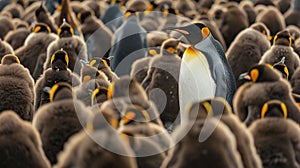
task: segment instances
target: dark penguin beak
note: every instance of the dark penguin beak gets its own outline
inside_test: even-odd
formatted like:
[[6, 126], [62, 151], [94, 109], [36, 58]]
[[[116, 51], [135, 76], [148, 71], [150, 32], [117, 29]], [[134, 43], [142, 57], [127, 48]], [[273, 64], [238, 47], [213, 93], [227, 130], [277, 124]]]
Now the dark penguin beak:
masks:
[[250, 81], [251, 79], [250, 74], [249, 76], [248, 72], [247, 72], [240, 74], [239, 79], [240, 80], [245, 80]]

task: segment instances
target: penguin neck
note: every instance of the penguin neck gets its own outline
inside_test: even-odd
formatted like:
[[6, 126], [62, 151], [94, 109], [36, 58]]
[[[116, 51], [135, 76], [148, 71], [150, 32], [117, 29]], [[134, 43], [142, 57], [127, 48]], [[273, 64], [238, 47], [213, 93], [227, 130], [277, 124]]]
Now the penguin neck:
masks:
[[299, 0], [294, 0], [293, 7], [294, 10], [300, 11], [300, 5]]

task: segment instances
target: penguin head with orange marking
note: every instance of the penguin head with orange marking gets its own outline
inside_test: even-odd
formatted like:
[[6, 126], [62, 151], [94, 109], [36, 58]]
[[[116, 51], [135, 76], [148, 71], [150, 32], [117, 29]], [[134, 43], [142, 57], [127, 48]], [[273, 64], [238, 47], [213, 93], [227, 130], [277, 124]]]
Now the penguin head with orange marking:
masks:
[[49, 94], [50, 102], [61, 100], [68, 99], [72, 99], [73, 97], [72, 91], [73, 91], [72, 87], [69, 83], [63, 82], [59, 82], [52, 86]]
[[288, 115], [287, 107], [286, 107], [285, 103], [284, 103], [279, 100], [271, 100], [265, 103], [264, 104], [261, 109], [261, 118], [263, 119], [267, 117], [277, 117], [284, 118], [286, 119]]
[[68, 55], [65, 51], [61, 50], [57, 50], [51, 57], [50, 63], [51, 67], [53, 70], [58, 71], [67, 70], [69, 62], [69, 58]]
[[224, 98], [220, 97], [215, 97], [217, 98], [212, 98], [199, 102], [191, 103], [186, 109], [186, 114], [185, 114], [189, 120], [193, 120], [204, 119], [207, 117], [212, 116], [227, 115], [232, 114], [232, 110], [229, 104]]
[[173, 30], [178, 32], [184, 35], [187, 40], [188, 40], [191, 45], [194, 45], [200, 42], [208, 36], [209, 36], [210, 32], [209, 28], [204, 25], [203, 23], [198, 22], [196, 23], [190, 24], [186, 26], [180, 27], [168, 27], [162, 30], [166, 31], [169, 30]]
[[264, 82], [274, 82], [280, 80], [281, 77], [280, 74], [275, 71], [271, 65], [267, 64], [258, 64], [256, 65], [255, 65], [247, 72], [240, 75], [239, 78], [240, 80], [243, 79], [251, 80], [253, 83]]

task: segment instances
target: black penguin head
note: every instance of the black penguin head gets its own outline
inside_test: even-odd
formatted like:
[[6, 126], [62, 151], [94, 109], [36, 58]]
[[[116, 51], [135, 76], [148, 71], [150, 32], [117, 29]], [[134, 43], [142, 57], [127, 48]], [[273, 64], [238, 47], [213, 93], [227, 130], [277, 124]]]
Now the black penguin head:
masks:
[[191, 104], [187, 107], [186, 116], [189, 120], [205, 119], [206, 117], [211, 116], [215, 116], [232, 114], [232, 110], [229, 104], [224, 98], [220, 97], [215, 97], [217, 98], [213, 98], [205, 100], [200, 102], [196, 102]]
[[261, 109], [261, 117], [262, 119], [266, 117], [276, 117], [287, 118], [288, 113], [287, 109], [286, 104], [278, 100], [271, 100], [265, 103], [264, 104]]
[[179, 11], [175, 9], [168, 7], [166, 7], [163, 12], [164, 12], [164, 15], [165, 17], [169, 15], [169, 14], [174, 15], [178, 15], [179, 13]]
[[293, 42], [293, 38], [290, 34], [288, 30], [285, 30], [278, 32], [275, 36], [273, 40], [273, 44], [276, 45], [278, 45], [291, 46]]
[[100, 72], [94, 67], [88, 66], [84, 66], [81, 70], [81, 79], [83, 84], [86, 83], [91, 80], [96, 78], [96, 77], [100, 76]]
[[87, 121], [86, 128], [89, 132], [93, 132], [97, 130], [104, 129], [108, 128], [110, 126], [116, 129], [118, 128], [119, 124], [119, 123], [115, 115], [114, 114], [113, 110], [109, 108], [107, 108], [100, 111], [98, 111], [90, 116], [89, 117]]
[[35, 15], [37, 18], [40, 14], [44, 13], [47, 13], [48, 11], [46, 7], [44, 5], [44, 1], [42, 0], [41, 3], [40, 7], [35, 11]]
[[283, 78], [288, 79], [289, 79], [289, 71], [285, 63], [285, 57], [283, 57], [281, 61], [277, 63], [276, 62], [273, 66], [274, 69], [276, 69], [282, 73]]
[[60, 38], [67, 37], [72, 37], [74, 34], [74, 30], [71, 25], [65, 22], [59, 27], [59, 28], [57, 32], [57, 33]]
[[250, 70], [246, 73], [244, 73], [240, 75], [239, 79], [246, 79], [250, 80], [254, 83], [263, 82], [274, 82], [280, 80], [280, 75], [273, 70], [273, 66], [272, 66], [268, 64], [257, 64], [250, 68]]
[[[99, 87], [97, 88], [92, 92], [91, 97], [91, 106], [93, 106], [97, 103], [99, 103], [101, 102], [101, 103], [108, 99], [108, 89], [104, 87]], [[100, 100], [99, 102], [98, 101], [98, 96]]]
[[125, 19], [127, 19], [131, 16], [136, 16], [136, 11], [132, 10], [126, 10], [124, 15]]
[[72, 86], [69, 84], [65, 82], [60, 82], [56, 84], [52, 86], [52, 87], [50, 91], [49, 96], [50, 102], [61, 100], [68, 99], [72, 99], [73, 95], [72, 97]]
[[16, 64], [20, 64], [20, 61], [17, 56], [16, 56], [12, 54], [8, 54], [4, 56], [1, 60], [1, 64], [4, 65], [10, 65], [16, 63]]
[[161, 48], [160, 52], [162, 56], [163, 54], [164, 56], [164, 53], [176, 54], [177, 56], [177, 46], [178, 46], [180, 41], [176, 39], [172, 38], [166, 40], [162, 43]]
[[210, 32], [209, 28], [207, 27], [202, 23], [195, 23], [182, 27], [170, 27], [163, 29], [166, 30], [173, 30], [182, 33], [187, 39], [191, 45], [194, 45], [200, 42], [208, 36], [209, 36]]
[[39, 23], [35, 24], [35, 25], [33, 29], [33, 32], [36, 33], [45, 32], [46, 33], [50, 33], [51, 31], [50, 27], [47, 25], [43, 23]]
[[256, 23], [255, 23], [250, 26], [251, 28], [260, 32], [264, 35], [268, 37], [270, 36], [270, 34], [269, 30], [265, 25], [264, 23], [260, 22]]
[[94, 67], [98, 69], [99, 70], [106, 69], [110, 69], [110, 60], [106, 58], [94, 57], [89, 63], [89, 65]]
[[69, 58], [67, 53], [66, 52], [62, 50], [59, 50], [55, 52], [52, 56], [50, 62], [51, 68], [56, 71], [58, 71], [67, 70], [69, 62]]
[[120, 122], [120, 126], [121, 125], [135, 124], [148, 122], [150, 121], [150, 117], [147, 111], [141, 107], [137, 105], [128, 105], [122, 112], [123, 116]]
[[94, 15], [93, 11], [84, 11], [79, 13], [78, 12], [77, 17], [81, 24], [85, 22], [86, 19], [92, 16], [94, 16]]

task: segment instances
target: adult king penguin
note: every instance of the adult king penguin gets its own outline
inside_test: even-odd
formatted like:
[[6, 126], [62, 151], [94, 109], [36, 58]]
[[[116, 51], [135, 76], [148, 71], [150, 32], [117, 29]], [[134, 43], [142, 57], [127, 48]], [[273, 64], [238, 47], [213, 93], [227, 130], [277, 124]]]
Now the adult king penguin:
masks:
[[231, 104], [234, 92], [236, 88], [232, 71], [227, 62], [226, 57], [220, 43], [214, 39], [209, 30], [204, 24], [200, 23], [193, 23], [195, 24], [188, 25], [184, 27], [169, 27], [164, 30], [174, 30], [182, 33], [189, 42], [192, 45], [186, 49], [182, 59], [181, 68], [179, 76], [179, 99], [181, 119], [181, 124], [184, 120], [184, 112], [187, 105], [192, 102], [199, 101], [209, 98], [216, 97], [223, 97]]

